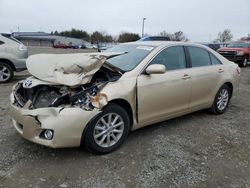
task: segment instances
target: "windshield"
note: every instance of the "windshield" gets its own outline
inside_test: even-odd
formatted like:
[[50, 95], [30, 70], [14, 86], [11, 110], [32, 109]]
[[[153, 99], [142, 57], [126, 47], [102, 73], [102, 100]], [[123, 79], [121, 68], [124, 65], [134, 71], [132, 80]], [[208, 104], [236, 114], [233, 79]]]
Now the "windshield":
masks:
[[107, 60], [107, 63], [112, 65], [126, 72], [132, 70], [149, 54], [155, 47], [146, 45], [126, 44], [121, 44], [123, 45], [119, 45], [112, 48], [107, 49], [105, 52], [126, 52], [126, 54], [121, 55], [111, 58]]
[[232, 42], [234, 43], [230, 43], [228, 46], [228, 47], [233, 48], [245, 48], [250, 47], [250, 43], [242, 42]]

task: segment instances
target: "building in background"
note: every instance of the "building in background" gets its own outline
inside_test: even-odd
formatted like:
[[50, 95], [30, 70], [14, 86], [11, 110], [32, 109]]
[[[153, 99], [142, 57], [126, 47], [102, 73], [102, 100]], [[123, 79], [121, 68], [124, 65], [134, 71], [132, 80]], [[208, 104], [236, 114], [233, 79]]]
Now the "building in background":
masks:
[[42, 32], [14, 32], [13, 31], [12, 36], [16, 38], [24, 44], [24, 45], [29, 46], [38, 46], [51, 47], [54, 45], [62, 44], [67, 45], [78, 45], [80, 46], [88, 44], [88, 42], [84, 41], [85, 40], [69, 37], [60, 36], [56, 35], [52, 35], [48, 33]]

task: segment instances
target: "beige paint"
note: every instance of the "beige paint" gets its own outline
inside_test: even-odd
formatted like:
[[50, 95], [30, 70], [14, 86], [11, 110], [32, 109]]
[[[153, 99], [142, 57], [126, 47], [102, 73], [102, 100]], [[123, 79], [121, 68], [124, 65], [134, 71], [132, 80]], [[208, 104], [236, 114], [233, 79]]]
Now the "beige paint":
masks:
[[[21, 135], [27, 139], [37, 143], [51, 147], [71, 147], [80, 145], [81, 137], [83, 131], [89, 121], [101, 112], [101, 107], [105, 105], [105, 101], [111, 102], [118, 99], [127, 101], [130, 105], [133, 111], [133, 130], [145, 126], [185, 114], [198, 110], [211, 107], [216, 93], [223, 84], [227, 82], [232, 83], [234, 90], [233, 95], [237, 94], [239, 87], [239, 76], [236, 71], [237, 65], [231, 62], [212, 50], [203, 46], [189, 43], [167, 42], [138, 42], [139, 45], [157, 46], [134, 70], [124, 73], [122, 77], [115, 82], [108, 83], [100, 92], [99, 97], [103, 102], [96, 105], [101, 105], [100, 110], [86, 111], [80, 108], [67, 107], [62, 110], [61, 108], [44, 108], [32, 110], [19, 108], [11, 104], [11, 113], [14, 120], [14, 125]], [[176, 45], [192, 45], [207, 49], [223, 62], [223, 65], [207, 66], [209, 67], [192, 68], [163, 72], [160, 74], [145, 74], [145, 70], [152, 59], [163, 49]], [[42, 128], [47, 128], [55, 130], [55, 138], [51, 141], [45, 141], [37, 136], [40, 132]], [[36, 85], [47, 83], [51, 83], [38, 80], [33, 77], [28, 79], [33, 79]], [[20, 131], [16, 122], [23, 124], [23, 131]], [[36, 115], [41, 123], [39, 128], [35, 119]], [[14, 103], [13, 93], [10, 100]]]
[[[91, 118], [101, 112], [97, 110], [89, 111], [85, 111], [79, 108], [44, 108], [32, 110], [22, 109], [18, 108], [12, 104], [10, 108], [12, 118], [14, 119], [13, 122], [14, 126], [21, 135], [25, 138], [33, 142], [37, 143], [51, 147], [57, 148], [62, 147], [72, 147], [80, 145], [80, 140], [83, 131], [88, 122], [92, 119]], [[39, 138], [39, 134], [41, 133], [43, 129], [54, 129], [54, 136], [53, 140], [47, 140]], [[23, 128], [20, 128], [20, 124], [23, 125]]]

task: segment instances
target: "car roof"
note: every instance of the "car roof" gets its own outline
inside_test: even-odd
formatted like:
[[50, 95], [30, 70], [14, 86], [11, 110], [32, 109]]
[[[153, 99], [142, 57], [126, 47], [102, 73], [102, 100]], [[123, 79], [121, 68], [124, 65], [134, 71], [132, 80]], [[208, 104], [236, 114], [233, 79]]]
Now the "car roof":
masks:
[[137, 41], [135, 42], [125, 43], [128, 44], [143, 45], [152, 46], [158, 47], [163, 46], [180, 45], [190, 45], [194, 46], [203, 47], [204, 45], [199, 44], [190, 42], [174, 41]]

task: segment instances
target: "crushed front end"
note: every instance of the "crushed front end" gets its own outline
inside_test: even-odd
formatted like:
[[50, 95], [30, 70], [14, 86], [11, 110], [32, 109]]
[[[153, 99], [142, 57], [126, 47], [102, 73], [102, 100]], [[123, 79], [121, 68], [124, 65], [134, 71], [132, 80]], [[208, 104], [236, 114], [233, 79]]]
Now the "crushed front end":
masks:
[[67, 147], [80, 147], [82, 134], [89, 121], [101, 112], [103, 107], [108, 104], [108, 96], [100, 91], [110, 82], [114, 82], [120, 78], [121, 74], [109, 68], [103, 66], [99, 70], [94, 73], [89, 82], [82, 84], [71, 86], [41, 80], [33, 76], [17, 83], [13, 88], [10, 98], [11, 102], [10, 111], [13, 121], [14, 126], [19, 133], [26, 139], [39, 144], [54, 148]]

